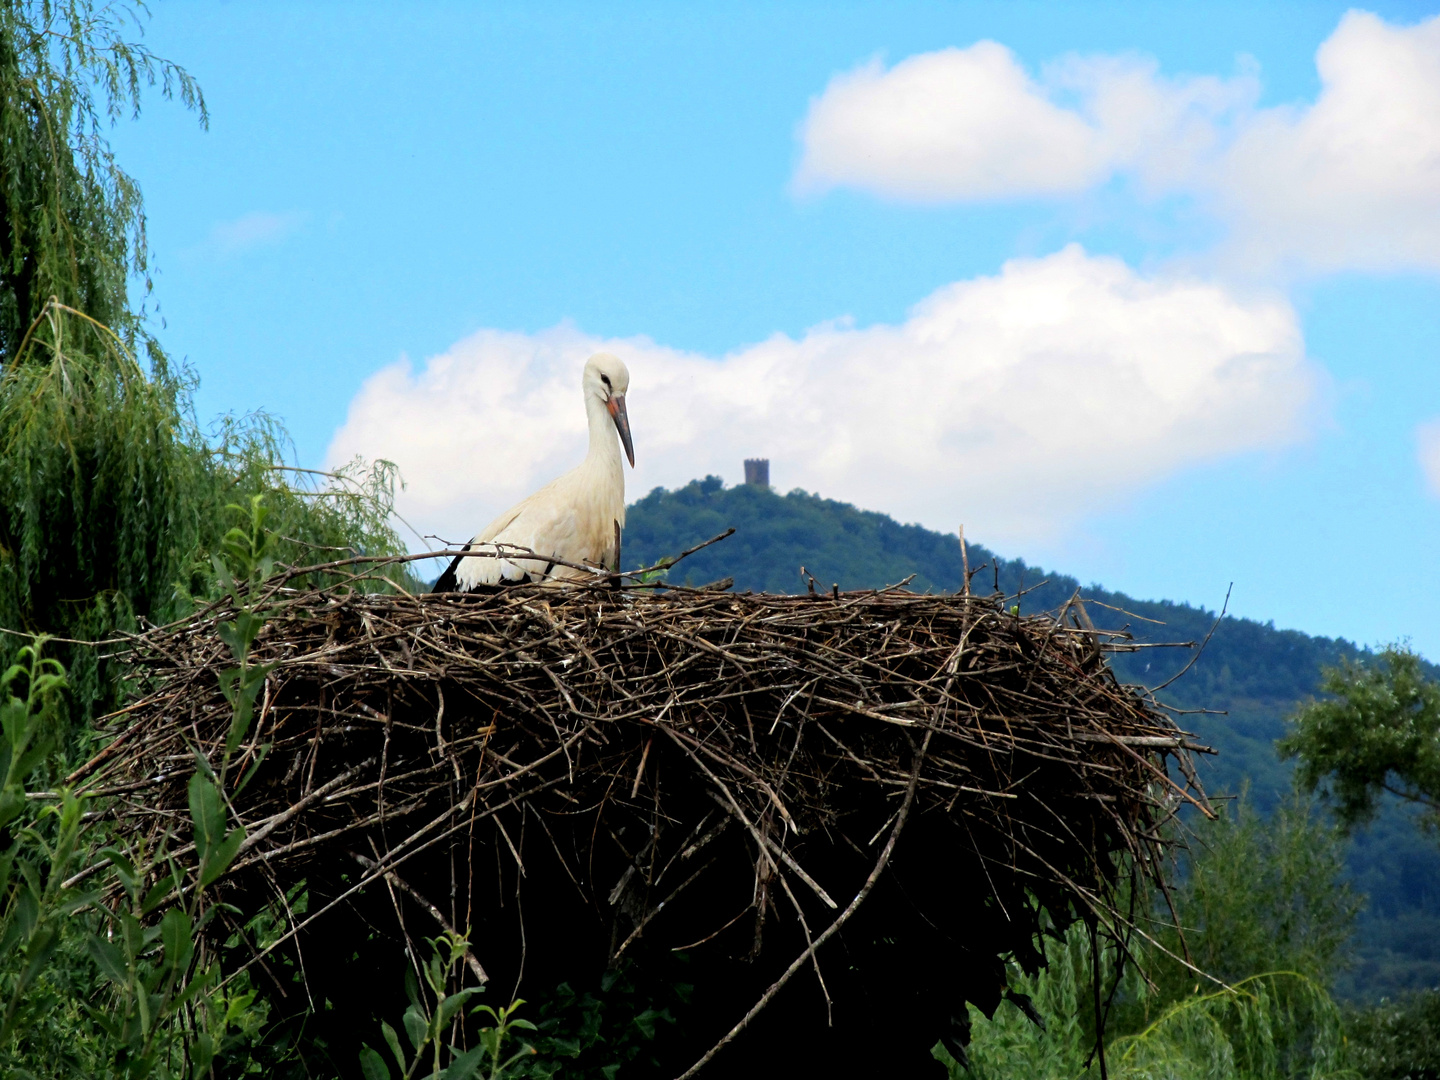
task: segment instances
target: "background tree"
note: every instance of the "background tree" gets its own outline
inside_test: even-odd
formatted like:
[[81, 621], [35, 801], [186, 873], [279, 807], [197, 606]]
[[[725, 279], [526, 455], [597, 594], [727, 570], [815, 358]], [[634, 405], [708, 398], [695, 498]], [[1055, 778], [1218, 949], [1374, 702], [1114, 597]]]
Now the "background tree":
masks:
[[1367, 1080], [1437, 1080], [1440, 1076], [1440, 991], [1431, 990], [1394, 1000], [1385, 1000], [1369, 1008], [1352, 1010], [1347, 1017], [1347, 1033], [1350, 1051], [1349, 1058], [1356, 1071]]
[[[13, 0], [0, 6], [0, 631], [0, 840], [0, 1073], [24, 1076], [204, 1076], [217, 1054], [257, 1040], [265, 1009], [243, 982], [221, 985], [218, 955], [197, 929], [220, 909], [204, 896], [244, 838], [229, 822], [219, 781], [197, 774], [191, 790], [191, 835], [202, 866], [188, 883], [168, 876], [165, 841], [158, 850], [108, 848], [106, 827], [86, 815], [87, 800], [64, 789], [63, 780], [95, 736], [84, 720], [124, 696], [124, 657], [86, 644], [149, 620], [165, 621], [220, 587], [214, 554], [234, 557], [231, 506], [269, 509], [265, 554], [293, 565], [400, 548], [389, 519], [394, 470], [385, 464], [317, 475], [287, 464], [288, 439], [271, 417], [227, 418], [207, 439], [193, 417], [191, 376], [172, 367], [149, 330], [143, 301], [150, 288], [142, 202], [137, 184], [117, 166], [104, 135], [107, 124], [137, 113], [142, 90], [156, 88], [204, 114], [203, 98], [190, 75], [135, 42], [145, 9], [94, 0]], [[237, 703], [253, 706], [254, 680], [237, 691]], [[264, 1054], [267, 1075], [283, 1055]], [[42, 645], [46, 631], [65, 639]]]
[[[177, 96], [207, 124], [203, 95], [192, 77], [179, 66], [154, 56], [141, 42], [125, 40], [127, 29], [139, 34], [142, 8], [94, 4], [92, 0], [21, 0], [0, 6], [0, 254], [0, 356], [15, 359], [50, 297], [87, 315], [132, 342], [143, 326], [128, 302], [128, 280], [134, 273], [149, 287], [145, 221], [138, 185], [117, 165], [103, 133], [105, 124], [127, 114], [138, 116], [142, 88], [157, 86], [165, 98]], [[95, 331], [77, 328], [94, 346]]]
[[[1440, 825], [1440, 682], [1427, 677], [1423, 660], [1407, 647], [1391, 646], [1372, 662], [1347, 662], [1325, 671], [1321, 689], [1330, 697], [1304, 705], [1291, 717], [1289, 733], [1278, 743], [1281, 754], [1298, 760], [1296, 783], [1308, 791], [1322, 790], [1346, 832], [1372, 821], [1386, 801], [1400, 801], [1414, 808], [1432, 836]], [[1440, 1078], [1440, 989], [1430, 988], [1351, 1010], [1347, 1018], [1351, 1060], [1362, 1076], [1388, 1080]]]
[[1333, 805], [1340, 823], [1348, 830], [1372, 820], [1385, 793], [1418, 807], [1430, 828], [1440, 827], [1440, 684], [1426, 677], [1421, 658], [1408, 648], [1393, 646], [1385, 648], [1374, 663], [1346, 662], [1325, 671], [1322, 690], [1331, 697], [1304, 705], [1292, 718], [1290, 732], [1279, 743], [1281, 754], [1298, 759], [1297, 781], [1306, 791], [1320, 789]]
[[[205, 437], [192, 412], [193, 378], [172, 366], [147, 327], [144, 307], [131, 302], [131, 285], [149, 294], [145, 222], [139, 188], [117, 165], [104, 134], [107, 125], [138, 112], [142, 90], [154, 88], [206, 116], [201, 90], [186, 71], [126, 37], [140, 32], [144, 8], [83, 0], [25, 0], [0, 6], [0, 366], [0, 628], [95, 641], [144, 619], [163, 622], [215, 588], [209, 559], [228, 525], [225, 508], [264, 492], [284, 563], [316, 562], [310, 554], [385, 553], [401, 549], [390, 523], [394, 470], [385, 464], [317, 476], [287, 465], [288, 440], [275, 420], [262, 416], [223, 422], [213, 440]], [[91, 649], [55, 643], [51, 650], [65, 665], [82, 716], [118, 700], [118, 672]], [[0, 642], [0, 665], [8, 662], [25, 639], [7, 635]]]
[[[1343, 962], [1359, 902], [1344, 882], [1341, 837], [1299, 797], [1264, 819], [1244, 799], [1212, 821], [1196, 821], [1173, 900], [1174, 908], [1153, 896], [1153, 920], [1139, 923], [1172, 954], [1187, 953], [1206, 979], [1135, 935], [1130, 944], [1136, 961], [1117, 974], [1116, 949], [1101, 945], [1101, 998], [1111, 1001], [1106, 1024], [1108, 1074], [1118, 1078], [1274, 1080], [1293, 1077], [1350, 1076], [1343, 1070], [1341, 1014], [1327, 991]], [[972, 1007], [973, 1038], [968, 1071], [940, 1050], [954, 1080], [1069, 1080], [1101, 1074], [1093, 1050], [1095, 1039], [1092, 943], [1084, 927], [1080, 924], [1045, 944], [1050, 967], [1032, 977], [1013, 967], [1012, 986], [1030, 998], [1046, 1026], [1043, 1031], [1010, 1002], [1002, 1002], [990, 1021]]]
[[[1260, 815], [1244, 794], [1227, 809], [1222, 809], [1213, 821], [1196, 821], [1173, 897], [1176, 919], [1184, 935], [1172, 929], [1163, 936], [1172, 952], [1187, 953], [1197, 968], [1230, 983], [1261, 972], [1293, 971], [1329, 990], [1337, 971], [1344, 965], [1362, 900], [1346, 881], [1343, 836], [1314, 809], [1312, 801], [1297, 794], [1267, 817]], [[1189, 990], [1197, 978], [1179, 964], [1161, 964], [1155, 973], [1171, 1001]]]

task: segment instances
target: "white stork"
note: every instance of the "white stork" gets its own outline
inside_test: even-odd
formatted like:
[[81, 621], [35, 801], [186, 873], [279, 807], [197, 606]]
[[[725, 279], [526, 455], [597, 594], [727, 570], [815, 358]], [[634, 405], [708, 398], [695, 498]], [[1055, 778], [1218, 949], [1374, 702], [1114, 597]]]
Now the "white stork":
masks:
[[585, 461], [502, 514], [465, 545], [465, 550], [500, 550], [492, 545], [511, 545], [535, 552], [538, 559], [458, 555], [437, 581], [432, 592], [466, 592], [526, 582], [553, 581], [583, 577], [585, 572], [551, 561], [552, 557], [569, 562], [619, 570], [620, 540], [625, 518], [624, 480], [620, 456], [620, 443], [633, 469], [634, 455], [626, 407], [629, 373], [623, 362], [609, 353], [597, 353], [586, 362], [581, 379], [589, 430], [589, 449]]

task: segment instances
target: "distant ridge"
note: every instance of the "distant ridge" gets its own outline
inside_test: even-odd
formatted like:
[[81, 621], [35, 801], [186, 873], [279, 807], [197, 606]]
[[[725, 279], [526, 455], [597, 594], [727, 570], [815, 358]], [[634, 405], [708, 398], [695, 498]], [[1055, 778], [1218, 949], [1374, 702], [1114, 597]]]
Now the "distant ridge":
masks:
[[[910, 587], [918, 591], [952, 591], [960, 587], [962, 572], [958, 536], [895, 522], [891, 517], [797, 490], [783, 496], [753, 484], [727, 488], [713, 475], [674, 491], [657, 489], [628, 508], [624, 543], [626, 564], [645, 565], [734, 526], [736, 535], [691, 557], [676, 570], [677, 582], [699, 584], [729, 576], [739, 591], [803, 592], [802, 565], [827, 589], [833, 582], [843, 589], [877, 588], [914, 575]], [[1198, 663], [1171, 688], [1170, 701], [1184, 708], [1232, 709], [1243, 724], [1199, 724], [1224, 745], [1244, 728], [1242, 739], [1259, 738], [1267, 744], [1279, 735], [1284, 714], [1317, 689], [1320, 667], [1368, 653], [1353, 643], [1227, 616]], [[1142, 641], [1200, 641], [1211, 628], [1218, 613], [1189, 603], [1143, 600], [996, 554], [979, 543], [967, 543], [971, 568], [984, 567], [973, 579], [973, 588], [988, 593], [997, 587], [1028, 611], [1056, 609], [1078, 591], [1093, 602], [1090, 615], [1101, 627], [1127, 626]], [[1127, 681], [1155, 686], [1169, 678], [1190, 659], [1187, 651], [1155, 650], [1115, 657], [1116, 672]], [[1257, 771], [1252, 760], [1244, 771], [1258, 800], [1269, 801], [1274, 791], [1289, 791], [1288, 774], [1277, 765]], [[1229, 768], [1223, 754], [1211, 779], [1233, 789], [1243, 777]], [[1127, 618], [1117, 607], [1163, 625]]]
[[[951, 592], [962, 584], [959, 537], [897, 522], [887, 516], [797, 490], [784, 495], [754, 483], [727, 488], [713, 475], [673, 491], [657, 488], [628, 508], [624, 546], [626, 567], [649, 565], [733, 526], [737, 534], [685, 560], [674, 573], [676, 583], [701, 584], [733, 576], [737, 591], [804, 592], [801, 565], [827, 589], [833, 582], [843, 589], [877, 588], [914, 574], [911, 589]], [[1220, 753], [1202, 764], [1202, 777], [1211, 793], [1248, 791], [1255, 804], [1266, 811], [1290, 790], [1289, 767], [1277, 759], [1273, 746], [1294, 706], [1317, 693], [1321, 667], [1370, 654], [1353, 643], [1226, 616], [1198, 662], [1163, 694], [1178, 708], [1224, 711], [1226, 716], [1194, 714], [1189, 727]], [[1356, 996], [1375, 996], [1413, 986], [1440, 986], [1440, 851], [1397, 810], [1391, 810], [1353, 844], [1349, 864], [1357, 885], [1373, 898], [1360, 927], [1360, 962], [1340, 990]], [[998, 555], [979, 544], [967, 544], [976, 589], [1017, 595], [1023, 611], [1057, 609], [1079, 589], [1097, 626], [1127, 626], [1142, 641], [1200, 641], [1215, 622], [1216, 612], [1182, 602], [1142, 600]], [[1156, 687], [1191, 659], [1188, 650], [1146, 650], [1113, 658], [1117, 674], [1125, 681]], [[1127, 618], [1117, 608], [1164, 625]]]

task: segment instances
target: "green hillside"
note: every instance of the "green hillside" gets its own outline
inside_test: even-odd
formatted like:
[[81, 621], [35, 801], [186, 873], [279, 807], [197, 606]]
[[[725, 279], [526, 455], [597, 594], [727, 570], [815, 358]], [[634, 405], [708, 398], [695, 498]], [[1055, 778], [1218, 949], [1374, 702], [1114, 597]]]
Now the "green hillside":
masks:
[[[826, 588], [877, 588], [914, 574], [911, 589], [950, 592], [961, 585], [962, 565], [958, 537], [898, 523], [886, 516], [796, 490], [783, 496], [758, 485], [726, 488], [718, 477], [709, 477], [672, 492], [657, 488], [629, 508], [625, 539], [625, 564], [647, 566], [734, 526], [737, 534], [690, 557], [671, 576], [677, 583], [700, 584], [732, 576], [737, 590], [804, 592], [801, 565]], [[1217, 710], [1227, 715], [1190, 715], [1188, 724], [1218, 755], [1202, 761], [1202, 778], [1211, 793], [1237, 793], [1246, 788], [1256, 805], [1267, 810], [1289, 790], [1289, 768], [1276, 757], [1273, 744], [1295, 704], [1315, 694], [1322, 667], [1366, 651], [1343, 639], [1319, 638], [1246, 619], [1226, 617], [1196, 664], [1164, 693], [1165, 701], [1180, 708]], [[1374, 996], [1408, 987], [1440, 985], [1440, 847], [1419, 832], [1399, 807], [1391, 807], [1352, 843], [1348, 864], [1356, 884], [1372, 898], [1359, 930], [1358, 961], [1340, 989], [1353, 996]], [[1142, 600], [1001, 556], [971, 542], [968, 553], [976, 590], [1018, 595], [1022, 610], [1053, 610], [1080, 589], [1098, 626], [1127, 626], [1140, 641], [1201, 641], [1218, 613], [1180, 602]], [[1115, 657], [1116, 672], [1127, 681], [1156, 687], [1177, 672], [1191, 657], [1190, 650], [1145, 650]]]

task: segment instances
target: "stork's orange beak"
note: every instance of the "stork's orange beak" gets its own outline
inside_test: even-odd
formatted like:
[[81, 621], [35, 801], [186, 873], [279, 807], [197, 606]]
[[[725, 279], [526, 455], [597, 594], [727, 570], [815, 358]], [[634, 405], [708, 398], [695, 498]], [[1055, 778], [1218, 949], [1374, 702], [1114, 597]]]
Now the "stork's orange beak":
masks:
[[631, 435], [624, 395], [612, 395], [607, 402], [607, 408], [617, 429], [620, 439], [630, 464], [633, 469], [635, 461]]

